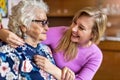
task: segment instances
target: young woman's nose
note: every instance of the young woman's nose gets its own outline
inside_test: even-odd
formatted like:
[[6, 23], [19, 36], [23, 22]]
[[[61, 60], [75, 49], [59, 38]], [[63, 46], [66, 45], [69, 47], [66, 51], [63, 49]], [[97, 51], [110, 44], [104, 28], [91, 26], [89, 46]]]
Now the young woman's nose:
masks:
[[77, 32], [78, 30], [78, 26], [77, 25], [73, 27], [72, 30], [72, 31]]

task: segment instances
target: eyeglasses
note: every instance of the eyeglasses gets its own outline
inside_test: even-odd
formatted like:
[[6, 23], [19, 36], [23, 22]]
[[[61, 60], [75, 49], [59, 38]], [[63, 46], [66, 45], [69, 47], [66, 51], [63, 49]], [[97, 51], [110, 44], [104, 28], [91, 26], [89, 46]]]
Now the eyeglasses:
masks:
[[32, 20], [32, 22], [34, 22], [39, 23], [39, 21], [42, 25], [43, 26], [44, 26], [49, 24], [48, 20]]

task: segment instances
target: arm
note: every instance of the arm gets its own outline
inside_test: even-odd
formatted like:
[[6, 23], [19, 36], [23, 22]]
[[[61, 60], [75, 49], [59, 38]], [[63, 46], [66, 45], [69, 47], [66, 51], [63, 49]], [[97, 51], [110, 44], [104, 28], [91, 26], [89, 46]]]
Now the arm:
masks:
[[73, 71], [66, 67], [65, 66], [62, 70], [55, 65], [51, 63], [48, 59], [44, 57], [39, 55], [35, 55], [34, 58], [35, 61], [38, 66], [38, 67], [47, 72], [51, 74], [58, 80], [75, 80], [75, 75]]
[[81, 71], [77, 74], [76, 75], [76, 79], [74, 80], [92, 80], [95, 74], [99, 68], [101, 64], [102, 60], [103, 57], [101, 53], [97, 54], [99, 53], [92, 53], [94, 54], [90, 56], [89, 59], [83, 67]]
[[62, 70], [62, 78], [60, 79], [65, 80], [75, 80], [75, 74], [72, 70], [67, 67], [64, 67]]
[[19, 37], [15, 34], [6, 29], [0, 29], [0, 38], [1, 40], [6, 42], [7, 43], [11, 46], [14, 47], [18, 47], [19, 45], [23, 45], [24, 43], [24, 41]]

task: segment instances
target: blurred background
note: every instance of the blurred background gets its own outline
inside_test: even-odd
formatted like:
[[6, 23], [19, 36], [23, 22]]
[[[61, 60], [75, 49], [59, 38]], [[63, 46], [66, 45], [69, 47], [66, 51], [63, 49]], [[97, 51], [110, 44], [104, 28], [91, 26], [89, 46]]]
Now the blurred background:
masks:
[[[87, 6], [91, 6], [101, 8], [102, 11], [107, 14], [108, 18], [107, 28], [103, 37], [101, 40], [101, 43], [98, 45], [103, 52], [103, 60], [102, 64], [100, 68], [96, 74], [93, 80], [120, 80], [120, 0], [43, 0], [49, 5], [49, 9], [48, 18], [50, 24], [49, 25], [50, 27], [57, 26], [62, 26], [60, 25], [68, 26], [70, 25], [74, 14], [80, 9]], [[2, 23], [5, 28], [7, 28], [8, 20], [8, 16], [11, 12], [11, 7], [18, 3], [21, 0], [0, 0], [0, 13], [2, 13]]]

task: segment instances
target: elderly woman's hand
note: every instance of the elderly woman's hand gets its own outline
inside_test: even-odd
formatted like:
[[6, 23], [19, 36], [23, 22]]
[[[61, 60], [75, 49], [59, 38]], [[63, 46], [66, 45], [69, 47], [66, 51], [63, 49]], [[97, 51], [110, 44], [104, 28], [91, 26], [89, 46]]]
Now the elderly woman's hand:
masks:
[[65, 66], [62, 70], [62, 80], [75, 80], [75, 75], [73, 71], [66, 67]]
[[34, 60], [38, 67], [43, 70], [49, 73], [51, 73], [51, 70], [54, 69], [54, 64], [53, 64], [45, 57], [39, 55], [35, 55], [34, 58]]
[[15, 34], [6, 29], [1, 29], [0, 32], [0, 38], [3, 42], [4, 41], [10, 45], [10, 46], [15, 48], [21, 45], [24, 45], [24, 41], [19, 37]]
[[34, 58], [35, 62], [39, 68], [53, 75], [57, 80], [61, 80], [62, 70], [61, 70], [55, 65], [51, 63], [48, 59], [44, 57], [39, 55], [35, 55]]

